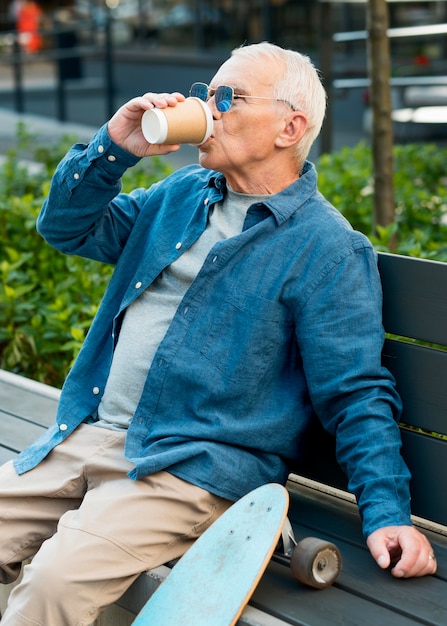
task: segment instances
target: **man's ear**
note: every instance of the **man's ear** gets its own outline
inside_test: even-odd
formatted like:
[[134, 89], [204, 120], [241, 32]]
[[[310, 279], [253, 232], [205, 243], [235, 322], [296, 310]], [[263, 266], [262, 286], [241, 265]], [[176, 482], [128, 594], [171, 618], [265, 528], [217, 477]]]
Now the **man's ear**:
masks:
[[276, 146], [285, 148], [289, 147], [298, 143], [306, 132], [307, 126], [307, 120], [304, 114], [299, 111], [294, 111], [284, 118], [284, 123], [282, 128], [278, 134], [276, 141]]

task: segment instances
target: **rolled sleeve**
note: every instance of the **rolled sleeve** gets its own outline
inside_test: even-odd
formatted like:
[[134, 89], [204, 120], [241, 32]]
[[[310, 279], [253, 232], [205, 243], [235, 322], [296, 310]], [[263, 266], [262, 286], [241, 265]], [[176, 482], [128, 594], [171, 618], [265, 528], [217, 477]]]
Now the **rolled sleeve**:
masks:
[[385, 525], [411, 523], [408, 493], [409, 473], [399, 453], [401, 442], [398, 422], [401, 406], [393, 377], [380, 363], [384, 336], [381, 307], [382, 297], [375, 252], [368, 246], [357, 246], [347, 251], [325, 268], [303, 308], [298, 329], [298, 340], [301, 348], [306, 377], [313, 406], [324, 427], [336, 437], [337, 460], [348, 476], [350, 490], [357, 496], [365, 536]]
[[[140, 210], [139, 202], [130, 195], [121, 194], [119, 200], [115, 200], [121, 190], [121, 178], [127, 169], [137, 163], [139, 159], [121, 148], [110, 139], [106, 126], [103, 126], [88, 144], [77, 144], [73, 146], [59, 165], [53, 177], [49, 194], [42, 208], [37, 221], [37, 230], [49, 244], [67, 254], [76, 254], [110, 263], [115, 263], [122, 249], [122, 245]], [[94, 245], [89, 245], [89, 239], [95, 238]], [[110, 220], [112, 213], [117, 216]]]

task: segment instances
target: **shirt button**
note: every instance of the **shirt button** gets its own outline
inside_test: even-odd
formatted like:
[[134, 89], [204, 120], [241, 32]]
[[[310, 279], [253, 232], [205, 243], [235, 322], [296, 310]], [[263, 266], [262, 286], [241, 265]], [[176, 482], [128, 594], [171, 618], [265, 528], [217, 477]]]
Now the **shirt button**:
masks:
[[109, 162], [114, 162], [116, 161], [116, 157], [113, 155], [109, 155], [107, 158]]
[[98, 146], [98, 151], [99, 153], [103, 153], [104, 151], [104, 147], [101, 145]]
[[182, 243], [180, 242], [178, 242], [175, 247], [176, 247], [177, 251], [178, 250], [182, 247]]
[[95, 386], [96, 387], [93, 387], [92, 391], [94, 395], [98, 395], [100, 391], [99, 387]]
[[79, 173], [75, 173], [73, 177], [74, 177], [75, 180], [78, 180], [80, 177]]
[[137, 289], [140, 289], [142, 285], [142, 282], [138, 281], [135, 285], [136, 290]]
[[66, 431], [68, 428], [67, 424], [64, 423], [59, 425], [59, 430], [62, 431]]

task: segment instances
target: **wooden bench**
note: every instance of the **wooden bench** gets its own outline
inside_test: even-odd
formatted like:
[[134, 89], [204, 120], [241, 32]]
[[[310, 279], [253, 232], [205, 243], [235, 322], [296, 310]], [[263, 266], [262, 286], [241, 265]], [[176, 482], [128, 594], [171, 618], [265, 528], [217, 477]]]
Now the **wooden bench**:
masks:
[[[445, 626], [447, 621], [447, 298], [447, 264], [380, 253], [379, 261], [384, 291], [384, 322], [386, 330], [394, 336], [387, 339], [383, 354], [384, 362], [394, 374], [404, 403], [402, 422], [403, 452], [413, 475], [411, 487], [415, 522], [431, 538], [438, 561], [437, 576], [419, 579], [397, 580], [373, 562], [362, 537], [357, 508], [351, 496], [344, 491], [345, 480], [334, 459], [331, 437], [317, 431], [309, 442], [309, 457], [304, 467], [294, 467], [288, 483], [291, 498], [290, 517], [297, 539], [312, 535], [333, 541], [339, 546], [343, 559], [342, 572], [333, 587], [322, 591], [308, 589], [295, 582], [287, 567], [272, 561], [239, 622], [243, 626], [280, 626], [285, 624], [323, 626], [341, 623], [366, 626], [407, 626], [411, 624], [425, 624]], [[53, 421], [59, 394], [57, 390], [6, 372], [0, 372], [0, 461], [11, 458]], [[109, 626], [128, 625], [152, 592], [169, 572], [169, 566], [163, 566], [140, 577], [115, 606], [106, 611], [97, 623]], [[416, 340], [440, 345], [434, 347], [417, 345]]]

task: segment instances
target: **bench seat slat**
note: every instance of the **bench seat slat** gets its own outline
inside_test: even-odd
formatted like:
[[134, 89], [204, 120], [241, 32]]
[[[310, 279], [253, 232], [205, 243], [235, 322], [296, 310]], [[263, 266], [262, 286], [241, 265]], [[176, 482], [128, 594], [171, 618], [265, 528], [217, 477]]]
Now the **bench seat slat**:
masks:
[[381, 275], [384, 297], [383, 317], [385, 329], [389, 333], [440, 344], [447, 345], [447, 272], [445, 263], [382, 253], [379, 256], [379, 268]]
[[12, 459], [16, 456], [16, 453], [11, 451], [8, 449], [0, 446], [0, 464], [3, 464], [8, 461]]
[[[0, 370], [0, 407], [4, 411], [26, 419], [34, 423], [49, 426], [54, 422], [58, 402], [56, 394], [52, 395], [53, 388], [47, 387], [48, 391], [48, 395], [36, 393], [34, 385], [28, 386], [27, 382], [33, 383], [16, 375], [14, 379], [6, 372]], [[35, 383], [38, 389], [46, 387], [38, 383]], [[11, 384], [11, 380], [16, 380], [16, 384]]]
[[[314, 594], [291, 579], [289, 574], [277, 568], [272, 580], [269, 569], [258, 590], [260, 601], [265, 594], [264, 603], [274, 610], [274, 603], [283, 604], [281, 612], [288, 619], [296, 613], [297, 621], [290, 621], [294, 624], [360, 623], [359, 616], [362, 624], [417, 624], [421, 623], [443, 625], [447, 624], [447, 607], [445, 601], [445, 593], [447, 549], [447, 538], [426, 531], [432, 542], [440, 564], [439, 572], [435, 577], [408, 580], [403, 582], [392, 578], [387, 571], [380, 570], [370, 556], [362, 539], [360, 520], [356, 506], [352, 503], [295, 483], [288, 486], [291, 494], [291, 506], [289, 514], [297, 538], [314, 535], [337, 543], [343, 555], [343, 566], [342, 571], [333, 588]], [[311, 603], [307, 616], [307, 602]], [[338, 619], [333, 619], [338, 612]], [[364, 620], [362, 611], [366, 612]]]
[[45, 432], [47, 426], [41, 426], [21, 419], [4, 412], [0, 410], [1, 430], [1, 435], [0, 448], [5, 448], [10, 449], [14, 452], [19, 452]]
[[370, 565], [370, 556], [365, 552], [356, 551], [347, 544], [339, 544], [340, 549], [345, 556], [345, 568], [332, 588], [316, 592], [298, 584], [293, 578], [287, 567], [274, 563], [270, 564], [251, 600], [252, 605], [264, 611], [269, 611], [275, 615], [280, 615], [287, 623], [299, 625], [325, 626], [338, 623], [367, 626], [376, 626], [382, 624], [397, 626], [408, 626], [421, 623], [445, 626], [447, 618], [447, 610], [445, 606], [445, 583], [435, 578], [419, 579], [411, 584], [393, 579], [388, 571], [382, 571], [375, 565]]

